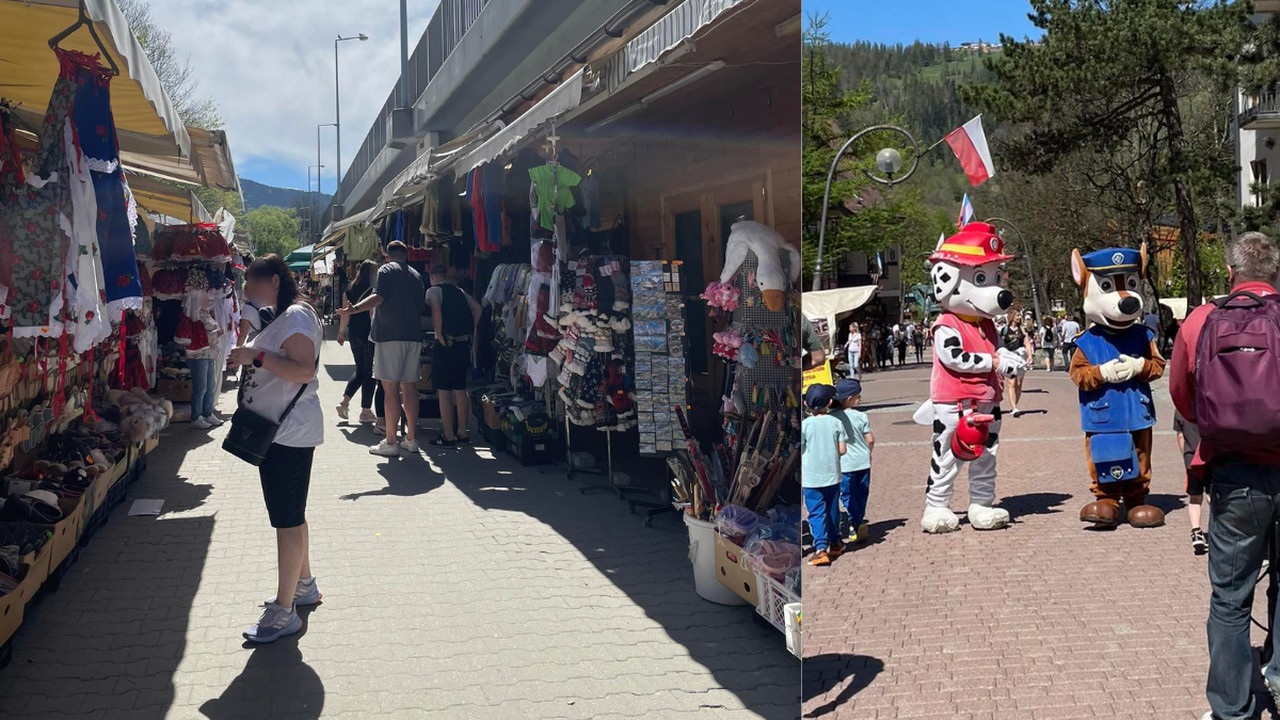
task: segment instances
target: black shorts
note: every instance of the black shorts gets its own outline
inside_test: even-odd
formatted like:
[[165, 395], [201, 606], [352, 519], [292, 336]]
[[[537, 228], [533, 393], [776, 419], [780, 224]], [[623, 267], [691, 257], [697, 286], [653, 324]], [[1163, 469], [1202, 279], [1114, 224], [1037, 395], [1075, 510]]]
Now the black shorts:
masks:
[[1188, 470], [1186, 474], [1186, 491], [1189, 496], [1203, 495], [1207, 487], [1207, 483], [1203, 473], [1193, 473]]
[[432, 356], [431, 378], [434, 389], [441, 391], [465, 391], [467, 387], [467, 376], [470, 365], [471, 351], [471, 341], [456, 341], [447, 346], [439, 342], [435, 343]]
[[298, 448], [272, 443], [264, 461], [259, 467], [261, 483], [265, 502], [272, 527], [282, 529], [297, 527], [305, 523], [305, 510], [315, 447]]

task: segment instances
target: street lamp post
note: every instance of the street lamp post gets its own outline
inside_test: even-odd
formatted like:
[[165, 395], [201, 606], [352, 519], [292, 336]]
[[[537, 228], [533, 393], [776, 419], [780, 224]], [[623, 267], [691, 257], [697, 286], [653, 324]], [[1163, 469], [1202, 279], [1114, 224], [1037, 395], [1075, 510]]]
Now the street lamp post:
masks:
[[1004, 217], [992, 217], [983, 221], [994, 226], [998, 223], [1012, 229], [1018, 236], [1019, 244], [1022, 249], [1027, 265], [1028, 275], [1031, 287], [1034, 312], [1037, 321], [1043, 318], [1039, 301], [1039, 293], [1034, 272], [1031, 246], [1026, 240], [1024, 235], [1018, 227]]
[[920, 154], [918, 143], [912, 134], [903, 128], [893, 125], [882, 124], [868, 127], [858, 132], [848, 139], [833, 158], [826, 180], [819, 233], [819, 239], [812, 286], [813, 291], [820, 290], [821, 285], [827, 216], [830, 200], [831, 185], [840, 160], [853, 144], [869, 133], [877, 131], [891, 131], [901, 134], [908, 139], [912, 152], [910, 168], [900, 177], [895, 179], [895, 175], [903, 168], [903, 158], [899, 151], [889, 146], [877, 152], [876, 167], [884, 176], [878, 176], [869, 171], [863, 171], [867, 178], [874, 181], [891, 187], [896, 183], [904, 181], [912, 175], [918, 167]]
[[366, 41], [370, 38], [362, 32], [354, 36], [346, 37], [338, 35], [334, 42], [335, 72], [335, 120], [333, 124], [336, 129], [336, 178], [335, 199], [339, 199], [340, 187], [342, 168], [341, 155], [340, 120], [340, 95], [338, 43], [353, 40]]

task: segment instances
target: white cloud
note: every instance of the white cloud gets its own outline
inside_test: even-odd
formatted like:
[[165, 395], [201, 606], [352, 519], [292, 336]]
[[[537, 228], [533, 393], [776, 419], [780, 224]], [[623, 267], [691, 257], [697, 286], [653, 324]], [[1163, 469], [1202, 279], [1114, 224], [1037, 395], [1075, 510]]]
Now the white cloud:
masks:
[[[152, 15], [158, 24], [170, 32], [181, 53], [189, 55], [200, 85], [199, 92], [217, 100], [237, 167], [275, 167], [286, 172], [296, 167], [294, 186], [305, 186], [307, 166], [316, 163], [316, 125], [334, 121], [334, 38], [365, 33], [370, 40], [340, 43], [343, 161], [348, 166], [400, 74], [399, 3], [395, 0], [151, 0]], [[409, 0], [409, 50], [411, 54], [440, 0]], [[323, 128], [321, 138], [325, 191], [332, 192], [335, 175], [333, 128]]]

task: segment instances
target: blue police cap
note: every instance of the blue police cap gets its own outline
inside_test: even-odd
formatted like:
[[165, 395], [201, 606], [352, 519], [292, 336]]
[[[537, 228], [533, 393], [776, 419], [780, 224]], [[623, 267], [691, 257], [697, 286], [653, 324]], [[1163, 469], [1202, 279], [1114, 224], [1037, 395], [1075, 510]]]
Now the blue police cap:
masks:
[[1093, 274], [1108, 275], [1141, 271], [1141, 254], [1139, 250], [1124, 248], [1100, 249], [1081, 256], [1086, 269]]

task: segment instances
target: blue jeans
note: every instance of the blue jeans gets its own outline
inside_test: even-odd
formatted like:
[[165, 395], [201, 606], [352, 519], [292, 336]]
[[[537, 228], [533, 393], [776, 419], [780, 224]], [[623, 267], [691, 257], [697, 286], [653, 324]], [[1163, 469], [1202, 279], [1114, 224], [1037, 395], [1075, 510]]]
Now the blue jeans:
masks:
[[848, 361], [850, 368], [849, 377], [860, 376], [859, 359], [860, 361], [860, 352], [850, 350], [848, 353]]
[[198, 418], [210, 416], [213, 412], [215, 399], [216, 381], [214, 362], [211, 358], [199, 358], [195, 359], [187, 359], [187, 365], [192, 375], [192, 393], [191, 408], [193, 421]]
[[857, 528], [866, 518], [866, 510], [869, 493], [870, 477], [870, 468], [842, 473], [841, 487], [841, 500], [849, 515], [851, 532], [856, 532]]
[[[1280, 467], [1229, 461], [1211, 467], [1211, 508], [1208, 532], [1208, 571], [1212, 590], [1207, 628], [1209, 655], [1209, 672], [1206, 687], [1207, 698], [1215, 717], [1221, 720], [1240, 720], [1253, 717], [1256, 709], [1251, 689], [1254, 675], [1250, 638], [1250, 620], [1256, 582], [1276, 524], [1280, 519]], [[1280, 652], [1273, 652], [1271, 661], [1263, 670], [1264, 675], [1274, 681], [1280, 681]], [[1272, 651], [1280, 651], [1280, 634], [1273, 634]], [[1280, 616], [1271, 619], [1273, 628]]]
[[840, 483], [831, 486], [812, 488], [803, 488], [803, 495], [808, 514], [808, 519], [815, 549], [819, 551], [828, 549], [831, 545], [840, 543], [839, 508]]

